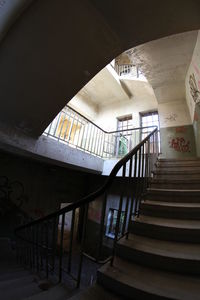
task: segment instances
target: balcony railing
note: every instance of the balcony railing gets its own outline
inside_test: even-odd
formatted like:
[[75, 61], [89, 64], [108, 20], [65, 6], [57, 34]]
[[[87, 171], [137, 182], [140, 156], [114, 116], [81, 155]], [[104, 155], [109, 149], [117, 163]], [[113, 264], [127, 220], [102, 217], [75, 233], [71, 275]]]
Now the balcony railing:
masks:
[[43, 134], [59, 141], [67, 144], [72, 147], [79, 149], [83, 151], [97, 156], [103, 158], [108, 159], [118, 157], [122, 157], [126, 154], [139, 143], [144, 136], [141, 135], [144, 128], [148, 128], [151, 129], [156, 127], [154, 126], [145, 127], [141, 128], [134, 128], [108, 132], [104, 130], [94, 123], [67, 105], [56, 117], [53, 121], [47, 128]]

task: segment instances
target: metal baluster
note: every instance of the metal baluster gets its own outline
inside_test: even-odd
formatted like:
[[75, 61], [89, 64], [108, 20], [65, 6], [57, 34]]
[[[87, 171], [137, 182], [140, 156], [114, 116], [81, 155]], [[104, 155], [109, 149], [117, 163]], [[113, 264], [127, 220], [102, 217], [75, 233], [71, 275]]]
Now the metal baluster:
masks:
[[123, 230], [122, 229], [123, 234], [123, 236], [126, 229], [128, 215], [129, 201], [130, 196], [129, 191], [131, 182], [132, 170], [132, 156], [129, 161], [129, 171], [128, 184], [128, 188], [126, 202], [125, 215], [124, 219]]
[[56, 247], [57, 241], [56, 237], [56, 233], [57, 229], [56, 231], [57, 221], [57, 217], [54, 217], [52, 224], [53, 228], [52, 239], [52, 269], [50, 270], [54, 271], [55, 267], [55, 263]]
[[[93, 153], [95, 154], [95, 152], [98, 136], [97, 138], [97, 134], [95, 136], [95, 141]], [[97, 127], [96, 130], [98, 134], [98, 132]]]
[[39, 247], [38, 242], [39, 244], [39, 239], [38, 234], [39, 236], [38, 229], [38, 224], [36, 224], [36, 264], [37, 272], [39, 272]]
[[58, 116], [57, 119], [58, 117], [57, 121], [54, 131], [53, 136], [56, 136], [57, 129], [59, 125], [61, 114], [60, 112]]
[[61, 224], [60, 239], [60, 247], [59, 262], [59, 282], [63, 281], [62, 280], [62, 268], [63, 252], [63, 245], [64, 229], [65, 218], [65, 214], [64, 212], [61, 216], [62, 220], [61, 219]]
[[62, 124], [60, 128], [60, 131], [58, 135], [58, 139], [59, 141], [63, 128], [65, 122], [66, 114], [65, 112], [62, 112], [63, 115], [61, 116], [61, 120], [63, 116]]
[[[66, 126], [64, 134], [63, 139], [66, 140], [67, 133], [70, 123], [70, 122], [72, 111], [67, 108], [67, 111], [69, 111], [69, 113], [68, 115], [66, 111], [67, 121], [68, 121]], [[67, 138], [68, 140], [68, 137]]]
[[83, 148], [84, 150], [88, 150], [86, 149], [88, 136], [90, 124], [89, 122], [87, 125], [87, 131], [85, 139], [85, 144]]
[[78, 123], [78, 118], [76, 113], [75, 115], [75, 119], [74, 123], [75, 125], [73, 130], [74, 132], [73, 136], [73, 140], [70, 142], [74, 145], [75, 145], [74, 141], [76, 134]]
[[72, 212], [72, 218], [71, 222], [70, 237], [69, 249], [68, 264], [68, 271], [70, 274], [71, 270], [71, 266], [72, 256], [73, 238], [74, 232], [75, 216], [75, 208]]
[[101, 216], [100, 231], [99, 238], [98, 249], [97, 256], [98, 260], [100, 259], [101, 255], [103, 240], [104, 233], [105, 219], [106, 210], [107, 200], [107, 192], [105, 192], [103, 201], [102, 205]]
[[[119, 237], [120, 223], [121, 215], [122, 211], [123, 203], [124, 190], [122, 190], [120, 197], [118, 212], [117, 217], [115, 232], [114, 244], [113, 248], [113, 252], [111, 262], [111, 267], [113, 264], [115, 253], [116, 245]], [[122, 178], [125, 178], [126, 167], [126, 163], [125, 163], [122, 168], [123, 168], [122, 171]]]
[[81, 279], [82, 266], [83, 262], [83, 256], [85, 240], [86, 232], [87, 219], [88, 213], [88, 205], [87, 203], [84, 207], [84, 212], [83, 225], [82, 229], [83, 228], [82, 232], [81, 243], [80, 257], [78, 273], [77, 282], [77, 288], [79, 288]]
[[73, 115], [70, 127], [68, 136], [67, 141], [70, 143], [71, 134], [73, 129], [75, 117], [75, 113], [73, 113]]
[[93, 140], [95, 128], [95, 126], [91, 125], [91, 127], [88, 143], [88, 150], [91, 154], [92, 153], [92, 149], [93, 141], [95, 140]]
[[49, 271], [49, 243], [48, 228], [48, 220], [45, 224], [45, 235], [46, 243], [45, 241], [46, 247], [46, 276], [48, 279]]
[[84, 149], [83, 148], [83, 144], [85, 131], [87, 124], [88, 123], [83, 124], [83, 131], [81, 141], [80, 145], [81, 143], [80, 148]]
[[79, 148], [79, 143], [80, 135], [83, 123], [82, 125], [82, 122], [80, 121], [81, 119], [79, 116], [78, 123], [79, 121], [79, 126], [80, 126], [78, 130], [79, 130], [77, 141], [76, 149], [78, 146]]

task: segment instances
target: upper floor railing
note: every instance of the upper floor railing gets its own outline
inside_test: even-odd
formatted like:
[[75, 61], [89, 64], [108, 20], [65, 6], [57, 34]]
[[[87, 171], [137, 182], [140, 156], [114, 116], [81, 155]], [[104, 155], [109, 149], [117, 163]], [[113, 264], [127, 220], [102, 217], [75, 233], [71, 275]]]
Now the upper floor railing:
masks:
[[53, 121], [47, 128], [44, 132], [44, 135], [51, 137], [59, 141], [67, 144], [72, 147], [82, 150], [85, 152], [104, 158], [108, 158], [121, 157], [128, 153], [135, 146], [144, 138], [144, 133], [143, 133], [145, 128], [150, 129], [154, 128], [152, 126], [140, 128], [136, 128], [126, 129], [114, 131], [109, 132], [104, 130], [84, 116], [72, 108], [67, 105], [56, 117]]
[[[66, 280], [65, 273], [73, 278], [78, 288], [80, 285], [84, 258], [100, 263], [104, 263], [107, 261], [113, 262], [114, 257], [118, 240], [125, 236], [128, 238], [131, 225], [134, 221], [134, 217], [139, 215], [141, 200], [149, 185], [152, 170], [157, 159], [159, 150], [158, 143], [158, 131], [156, 127], [145, 138], [120, 160], [116, 164], [105, 182], [99, 189], [85, 197], [74, 203], [70, 204], [66, 207], [42, 218], [21, 226], [16, 229], [18, 257], [20, 262], [31, 267], [35, 271], [45, 273], [47, 278], [52, 274], [57, 276], [59, 282]], [[92, 210], [94, 207], [98, 208], [98, 214], [95, 214], [95, 222], [91, 223], [93, 216]], [[90, 231], [94, 226], [95, 236]], [[116, 199], [109, 199], [114, 194]], [[105, 249], [109, 244], [109, 251]], [[87, 268], [84, 272], [90, 272]], [[120, 173], [120, 177], [116, 176]]]

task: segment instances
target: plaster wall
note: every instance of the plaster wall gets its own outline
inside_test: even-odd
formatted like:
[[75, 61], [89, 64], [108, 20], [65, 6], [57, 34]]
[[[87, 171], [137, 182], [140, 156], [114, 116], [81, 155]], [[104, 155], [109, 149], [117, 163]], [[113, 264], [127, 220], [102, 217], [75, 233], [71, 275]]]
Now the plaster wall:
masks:
[[132, 97], [127, 101], [123, 101], [110, 104], [103, 106], [99, 109], [99, 112], [97, 117], [96, 122], [99, 126], [108, 131], [117, 130], [117, 118], [120, 117], [132, 114], [133, 123], [133, 127], [140, 127], [140, 122], [139, 113], [148, 111], [157, 110], [158, 105], [153, 91], [151, 87], [147, 82], [131, 80], [123, 80], [126, 85], [133, 93]]
[[190, 76], [194, 76], [196, 84], [196, 88], [200, 91], [200, 30], [198, 33], [196, 45], [194, 49], [194, 50], [190, 65], [188, 69], [187, 74], [185, 81], [186, 95], [187, 104], [189, 109], [192, 122], [194, 121], [195, 103], [195, 101], [191, 93]]
[[[19, 202], [17, 198], [21, 197], [21, 190], [17, 184], [12, 185], [12, 182], [19, 182], [24, 190], [24, 195], [22, 199], [22, 204], [19, 210], [15, 208], [11, 210], [9, 209], [9, 199], [4, 199], [4, 206], [8, 205], [8, 208], [2, 211], [2, 204], [3, 196], [1, 191], [0, 219], [0, 236], [8, 236], [14, 232], [14, 228], [19, 224], [21, 211], [25, 212], [26, 215], [34, 219], [42, 217], [59, 209], [61, 203], [69, 203], [77, 201], [88, 193], [89, 186], [88, 184], [90, 176], [95, 176], [88, 173], [69, 169], [35, 161], [35, 160], [28, 158], [22, 158], [16, 155], [0, 151], [0, 159], [1, 165], [0, 176], [1, 190], [8, 192], [13, 203], [18, 206]], [[4, 186], [4, 177], [7, 177], [8, 181], [8, 187]]]
[[1, 124], [0, 128], [0, 149], [14, 153], [20, 154], [20, 155], [33, 158], [38, 160], [47, 162], [56, 165], [76, 169], [88, 171], [94, 173], [101, 173], [103, 169], [103, 159], [97, 157], [84, 152], [75, 148], [73, 148], [64, 143], [59, 142], [55, 139], [42, 135], [40, 138], [36, 139], [27, 136], [23, 134], [18, 130]]

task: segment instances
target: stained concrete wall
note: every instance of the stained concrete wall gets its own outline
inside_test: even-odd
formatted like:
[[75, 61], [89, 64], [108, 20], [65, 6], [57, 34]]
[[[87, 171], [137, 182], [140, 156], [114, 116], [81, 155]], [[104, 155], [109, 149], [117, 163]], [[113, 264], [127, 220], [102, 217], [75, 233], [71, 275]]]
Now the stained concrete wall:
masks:
[[71, 147], [66, 144], [59, 142], [55, 139], [43, 135], [37, 139], [29, 137], [22, 133], [18, 130], [1, 124], [0, 129], [0, 149], [25, 156], [34, 158], [38, 160], [45, 161], [57, 165], [75, 169], [84, 170], [94, 173], [101, 173], [103, 169], [103, 161], [100, 157], [93, 156], [80, 150]]
[[[94, 178], [96, 175], [69, 169], [39, 162], [29, 158], [22, 158], [18, 156], [0, 151], [0, 158], [1, 167], [0, 174], [0, 236], [8, 236], [9, 234], [13, 234], [14, 229], [20, 220], [20, 210], [25, 212], [29, 216], [34, 219], [42, 217], [60, 208], [60, 203], [69, 203], [74, 202], [87, 195], [89, 191], [92, 191], [93, 187], [90, 187], [90, 176]], [[2, 213], [1, 208], [2, 200], [6, 206], [10, 200], [4, 198], [4, 194], [2, 194], [2, 190], [10, 193], [10, 197], [15, 204], [19, 205], [18, 197], [21, 195], [21, 190], [17, 184], [11, 185], [15, 180], [21, 183], [24, 189], [24, 195], [22, 199], [22, 205], [19, 210], [6, 210]], [[2, 177], [6, 176], [8, 179], [8, 187], [4, 187], [4, 180]]]
[[200, 156], [200, 124], [199, 120], [200, 116], [200, 67], [200, 32], [199, 30], [197, 41], [192, 58], [191, 63], [188, 70], [185, 82], [186, 90], [186, 97], [189, 110], [193, 125], [196, 145], [196, 151], [198, 156]]

